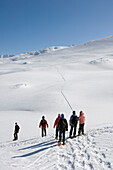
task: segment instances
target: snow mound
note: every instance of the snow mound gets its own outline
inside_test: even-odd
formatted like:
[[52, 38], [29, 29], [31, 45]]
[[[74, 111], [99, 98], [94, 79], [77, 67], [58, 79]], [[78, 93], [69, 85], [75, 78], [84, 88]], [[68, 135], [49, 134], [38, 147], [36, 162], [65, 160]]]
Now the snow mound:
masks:
[[99, 59], [91, 61], [90, 64], [100, 64], [105, 63], [103, 64], [108, 63], [113, 63], [113, 59], [109, 58], [99, 58]]
[[24, 87], [28, 87], [28, 84], [16, 84], [9, 87], [12, 89], [16, 89]]

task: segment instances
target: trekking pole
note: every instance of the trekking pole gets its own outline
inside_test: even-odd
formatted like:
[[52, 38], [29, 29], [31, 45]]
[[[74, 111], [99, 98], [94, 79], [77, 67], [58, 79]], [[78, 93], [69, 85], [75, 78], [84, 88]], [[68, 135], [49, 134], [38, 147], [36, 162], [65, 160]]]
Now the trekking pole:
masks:
[[73, 111], [72, 106], [71, 105], [62, 91], [61, 92], [61, 93], [69, 106], [72, 111]]

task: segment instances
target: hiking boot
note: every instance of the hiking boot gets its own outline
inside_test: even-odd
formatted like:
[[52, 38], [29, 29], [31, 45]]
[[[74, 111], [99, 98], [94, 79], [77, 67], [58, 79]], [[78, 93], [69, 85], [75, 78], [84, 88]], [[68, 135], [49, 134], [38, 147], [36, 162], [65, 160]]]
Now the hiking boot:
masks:
[[59, 140], [57, 139], [59, 138], [55, 137], [56, 140]]
[[78, 136], [81, 136], [81, 134], [78, 134]]
[[73, 138], [76, 138], [76, 135], [74, 135]]
[[61, 146], [61, 142], [58, 142], [58, 146]]
[[72, 138], [72, 136], [69, 136], [69, 138]]
[[66, 143], [63, 143], [63, 145], [66, 145]]

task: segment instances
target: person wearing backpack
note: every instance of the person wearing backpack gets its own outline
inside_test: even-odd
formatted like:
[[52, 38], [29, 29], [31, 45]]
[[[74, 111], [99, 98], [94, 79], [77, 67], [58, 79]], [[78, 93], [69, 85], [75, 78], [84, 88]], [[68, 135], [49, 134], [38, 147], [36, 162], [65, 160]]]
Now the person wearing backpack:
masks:
[[81, 133], [81, 131], [84, 136], [84, 131], [85, 117], [83, 111], [80, 111], [79, 122], [79, 129], [78, 134], [80, 137]]
[[19, 126], [16, 122], [15, 124], [14, 137], [13, 141], [18, 140], [18, 135], [20, 127]]
[[46, 127], [48, 127], [48, 125], [47, 121], [46, 121], [44, 116], [42, 116], [42, 120], [40, 121], [39, 128], [42, 127], [42, 137], [45, 136], [46, 136]]
[[55, 128], [56, 125], [56, 132], [55, 139], [59, 140], [58, 139], [58, 131], [59, 133], [58, 127], [58, 123], [61, 118], [61, 115], [59, 113], [58, 116], [55, 121], [54, 124], [53, 128]]
[[[71, 127], [69, 137], [72, 138], [72, 134], [73, 132], [73, 137], [77, 136], [76, 135], [76, 132], [78, 120], [78, 118], [75, 111], [73, 111], [73, 113], [70, 118], [70, 121], [69, 122]], [[73, 131], [74, 129], [74, 133]]]
[[59, 135], [58, 147], [59, 146], [61, 146], [61, 141], [63, 135], [63, 145], [66, 145], [65, 140], [65, 131], [68, 131], [68, 125], [67, 121], [64, 117], [64, 114], [61, 114], [61, 118], [58, 123]]

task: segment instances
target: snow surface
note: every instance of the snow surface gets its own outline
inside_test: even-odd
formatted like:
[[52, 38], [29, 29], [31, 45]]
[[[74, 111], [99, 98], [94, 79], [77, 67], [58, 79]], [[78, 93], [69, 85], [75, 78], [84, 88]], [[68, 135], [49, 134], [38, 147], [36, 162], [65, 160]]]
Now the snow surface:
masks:
[[[86, 170], [91, 169], [100, 170], [113, 169], [113, 91], [113, 36], [109, 36], [109, 37], [85, 43], [77, 46], [59, 47], [52, 47], [38, 51], [26, 53], [14, 56], [7, 55], [7, 57], [0, 57], [0, 118], [0, 170], [27, 169], [59, 169], [63, 170], [68, 169]], [[67, 145], [65, 146], [58, 147], [54, 137], [54, 132], [53, 125], [56, 118], [59, 113], [64, 113], [68, 122], [72, 112], [72, 109], [76, 110], [77, 116], [82, 109], [84, 111], [86, 118], [85, 131], [86, 135], [78, 137], [74, 139], [67, 139], [69, 132], [66, 133], [66, 139]], [[48, 121], [49, 127], [47, 130], [47, 137], [41, 138], [39, 126], [40, 119], [44, 115]], [[19, 139], [16, 143], [12, 141], [13, 137], [14, 125], [17, 121], [21, 128], [19, 135]]]

